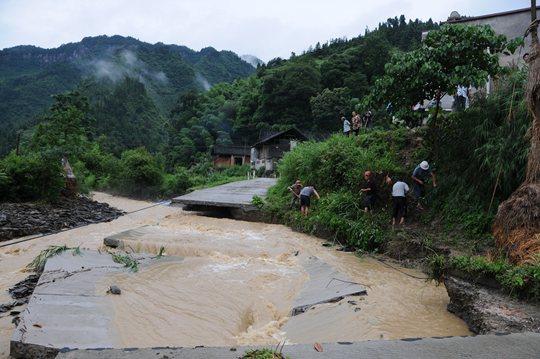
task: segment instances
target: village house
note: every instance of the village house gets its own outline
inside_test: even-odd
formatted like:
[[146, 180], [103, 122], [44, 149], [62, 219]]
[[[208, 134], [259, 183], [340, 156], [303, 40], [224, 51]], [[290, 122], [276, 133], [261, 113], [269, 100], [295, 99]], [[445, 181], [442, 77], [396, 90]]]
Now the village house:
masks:
[[250, 148], [246, 146], [230, 145], [229, 146], [223, 145], [215, 145], [212, 152], [213, 157], [213, 161], [214, 167], [221, 168], [230, 167], [236, 165], [242, 165], [250, 163]]
[[[446, 24], [459, 24], [477, 26], [489, 25], [497, 34], [504, 35], [509, 40], [524, 36], [526, 30], [529, 26], [531, 22], [531, 7], [513, 10], [471, 17], [461, 16], [457, 11], [453, 11], [448, 18]], [[503, 66], [522, 66], [524, 63], [523, 56], [530, 51], [531, 38], [527, 37], [523, 48], [519, 49], [513, 54], [501, 54], [499, 58], [499, 63]], [[538, 6], [536, 11], [540, 10], [540, 6]]]
[[251, 147], [251, 160], [252, 168], [257, 169], [264, 168], [266, 172], [273, 172], [276, 168], [276, 164], [283, 156], [287, 152], [291, 150], [301, 141], [307, 140], [307, 137], [295, 128], [290, 128], [292, 129], [269, 134]]

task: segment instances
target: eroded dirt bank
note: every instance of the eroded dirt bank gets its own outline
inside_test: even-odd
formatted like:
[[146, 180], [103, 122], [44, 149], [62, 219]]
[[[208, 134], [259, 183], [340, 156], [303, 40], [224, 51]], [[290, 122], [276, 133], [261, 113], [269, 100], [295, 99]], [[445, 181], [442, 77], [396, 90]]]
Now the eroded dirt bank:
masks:
[[[104, 223], [95, 224], [10, 247], [0, 249], [0, 303], [9, 301], [6, 289], [28, 275], [21, 271], [41, 250], [52, 244], [63, 244], [93, 249], [99, 249], [105, 236], [144, 225], [160, 225], [156, 231], [160, 241], [133, 243], [134, 250], [156, 252], [163, 244], [167, 254], [184, 257], [183, 262], [166, 264], [131, 274], [104, 279], [103, 285], [113, 282], [122, 287], [122, 295], [115, 298], [115, 321], [124, 346], [153, 346], [266, 344], [285, 339], [294, 343], [349, 341], [469, 334], [466, 324], [446, 310], [448, 298], [444, 287], [403, 275], [370, 258], [362, 258], [323, 247], [320, 239], [294, 232], [283, 226], [195, 216], [173, 207], [158, 206]], [[317, 256], [346, 274], [353, 280], [369, 287], [367, 297], [347, 298], [341, 302], [321, 305], [292, 319], [288, 317], [291, 301], [306, 280], [306, 275], [298, 261], [309, 255]], [[98, 193], [94, 198], [126, 211], [145, 207], [149, 203], [120, 198]], [[13, 325], [8, 315], [0, 318], [0, 357], [6, 357]], [[422, 277], [418, 271], [401, 269]]]

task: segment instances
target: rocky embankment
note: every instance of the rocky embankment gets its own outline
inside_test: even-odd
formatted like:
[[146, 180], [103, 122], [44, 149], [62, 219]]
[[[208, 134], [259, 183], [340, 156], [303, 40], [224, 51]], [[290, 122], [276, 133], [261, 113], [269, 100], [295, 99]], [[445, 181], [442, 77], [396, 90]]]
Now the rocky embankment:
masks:
[[43, 203], [4, 203], [0, 204], [0, 241], [4, 241], [19, 237], [40, 233], [48, 233], [57, 231], [68, 228], [73, 228], [92, 223], [105, 222], [115, 219], [125, 213], [104, 203], [99, 203], [83, 196], [74, 198], [62, 198], [58, 202], [53, 204]]
[[[468, 325], [470, 330], [476, 334], [496, 334], [503, 333], [536, 332], [540, 333], [540, 303], [516, 299], [501, 290], [500, 284], [493, 278], [485, 276], [471, 276], [456, 270], [450, 270], [441, 274], [450, 300], [447, 309], [452, 313], [464, 320]], [[397, 238], [387, 243], [384, 254], [396, 260], [402, 265], [415, 267], [423, 267], [426, 272], [433, 276], [425, 266], [426, 260], [433, 254], [452, 256], [452, 249], [446, 246], [436, 246], [432, 244], [428, 249], [419, 234], [407, 233], [407, 238]]]
[[444, 282], [450, 299], [448, 310], [460, 317], [467, 323], [472, 331], [477, 334], [508, 333], [531, 331], [532, 332], [540, 332], [540, 306], [535, 303], [527, 303], [510, 297], [495, 289], [485, 287], [454, 277], [449, 276], [445, 278]]

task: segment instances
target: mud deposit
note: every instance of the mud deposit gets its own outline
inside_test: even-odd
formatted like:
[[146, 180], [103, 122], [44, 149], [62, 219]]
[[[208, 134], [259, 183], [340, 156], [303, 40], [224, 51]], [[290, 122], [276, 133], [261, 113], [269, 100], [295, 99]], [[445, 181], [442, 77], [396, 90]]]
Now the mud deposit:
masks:
[[78, 227], [87, 224], [111, 221], [121, 216], [123, 212], [106, 204], [93, 201], [85, 197], [67, 198], [62, 197], [56, 204], [38, 203], [6, 203], [0, 204], [0, 241], [6, 241], [11, 239], [38, 233], [48, 233], [68, 228]]
[[[470, 334], [464, 322], [447, 311], [448, 297], [444, 287], [403, 275], [370, 258], [360, 258], [322, 246], [322, 241], [281, 226], [196, 216], [175, 208], [160, 206], [121, 217], [111, 222], [94, 224], [66, 232], [0, 249], [0, 304], [10, 301], [7, 289], [28, 275], [22, 269], [43, 249], [52, 244], [93, 249], [101, 249], [103, 237], [148, 224], [156, 229], [150, 238], [138, 238], [129, 245], [135, 251], [156, 253], [164, 245], [166, 254], [183, 257], [182, 261], [173, 261], [141, 269], [138, 273], [129, 273], [102, 278], [101, 286], [118, 285], [123, 294], [112, 297], [115, 327], [119, 335], [119, 346], [128, 347], [261, 344], [274, 343], [284, 339], [291, 343], [303, 343], [459, 335]], [[308, 279], [301, 262], [310, 256], [316, 256], [353, 280], [368, 287], [367, 296], [346, 298], [336, 303], [322, 304], [290, 319], [291, 304]], [[99, 194], [93, 198], [129, 212], [144, 207], [149, 203]], [[0, 315], [0, 358], [8, 357], [9, 339], [14, 328], [10, 316]], [[400, 268], [405, 271], [421, 276], [419, 272]]]

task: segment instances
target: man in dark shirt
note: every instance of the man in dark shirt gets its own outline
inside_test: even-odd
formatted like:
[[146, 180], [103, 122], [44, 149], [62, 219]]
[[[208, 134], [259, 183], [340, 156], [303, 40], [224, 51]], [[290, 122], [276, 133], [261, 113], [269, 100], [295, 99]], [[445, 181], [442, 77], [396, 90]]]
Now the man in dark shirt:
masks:
[[290, 204], [291, 208], [295, 208], [298, 207], [298, 203], [300, 198], [300, 193], [303, 187], [301, 181], [297, 179], [294, 184], [289, 187], [288, 188], [292, 195], [291, 203]]
[[422, 161], [414, 170], [412, 174], [413, 186], [413, 192], [414, 196], [418, 202], [416, 206], [420, 209], [424, 209], [420, 201], [424, 197], [425, 193], [425, 184], [429, 179], [431, 177], [433, 181], [433, 187], [437, 187], [437, 183], [435, 173], [431, 170], [429, 165], [427, 161]]
[[364, 205], [364, 212], [372, 211], [377, 198], [377, 186], [373, 178], [371, 170], [364, 173], [364, 178], [366, 181], [366, 187], [360, 190], [365, 194]]

